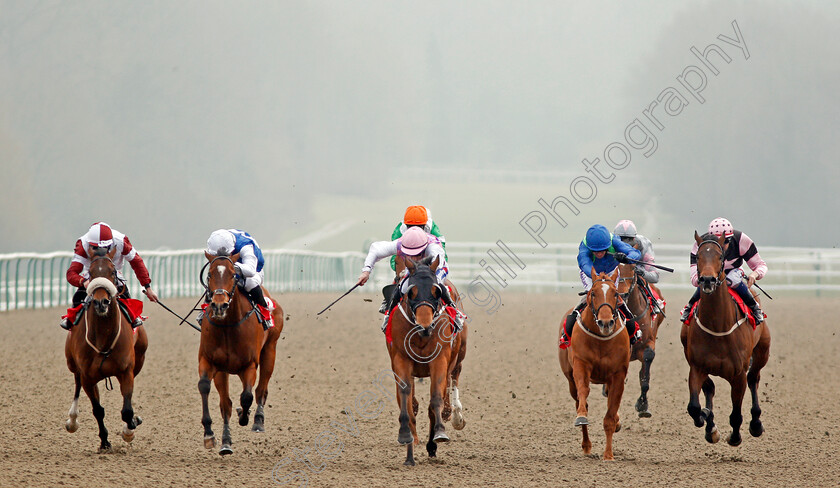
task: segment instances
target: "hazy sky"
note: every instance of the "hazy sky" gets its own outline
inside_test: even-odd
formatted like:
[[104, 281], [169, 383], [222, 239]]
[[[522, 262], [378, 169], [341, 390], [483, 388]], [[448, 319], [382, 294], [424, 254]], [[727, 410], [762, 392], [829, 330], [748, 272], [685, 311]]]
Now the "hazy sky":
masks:
[[[511, 199], [463, 197], [434, 215], [460, 238], [465, 219], [490, 222], [512, 240], [529, 240], [518, 220], [539, 207], [536, 200], [570, 195], [569, 181], [586, 173], [580, 159], [601, 157], [611, 141], [627, 143], [624, 129], [637, 118], [648, 123], [659, 147], [649, 157], [632, 147], [632, 163], [585, 206], [568, 229], [585, 228], [595, 218], [613, 220], [638, 214], [672, 242], [722, 214], [759, 241], [775, 245], [837, 246], [840, 227], [831, 223], [840, 210], [835, 191], [840, 175], [836, 166], [840, 70], [837, 5], [833, 2], [678, 2], [571, 2], [549, 1], [383, 2], [54, 1], [0, 0], [0, 252], [70, 250], [75, 239], [95, 220], [106, 220], [144, 249], [201, 247], [216, 227], [239, 227], [253, 232], [266, 247], [280, 245], [335, 221], [366, 221], [356, 214], [366, 201], [390, 218], [401, 214], [404, 202], [434, 201], [456, 176], [474, 190], [470, 175], [484, 167], [495, 190], [510, 188]], [[675, 79], [691, 64], [707, 70], [688, 49], [712, 43], [720, 45], [732, 60], [728, 63], [710, 54], [720, 74], [708, 74], [701, 104]], [[668, 86], [681, 91], [688, 103], [678, 115], [661, 115], [664, 129], [655, 129], [642, 113]], [[717, 36], [735, 38], [732, 21], [736, 20], [750, 56]], [[548, 239], [575, 241], [579, 234], [546, 230]], [[555, 175], [547, 179], [516, 181], [516, 172]], [[358, 241], [336, 246], [358, 251]]]

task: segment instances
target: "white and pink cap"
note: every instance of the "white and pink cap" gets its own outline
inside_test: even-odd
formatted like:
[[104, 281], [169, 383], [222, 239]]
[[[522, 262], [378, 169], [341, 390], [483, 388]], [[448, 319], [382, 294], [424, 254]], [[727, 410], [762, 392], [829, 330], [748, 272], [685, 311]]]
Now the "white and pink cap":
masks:
[[716, 218], [710, 222], [708, 232], [717, 236], [731, 237], [734, 233], [734, 230], [732, 225], [727, 219], [723, 218]]
[[107, 224], [103, 222], [97, 222], [91, 226], [85, 237], [89, 244], [95, 246], [109, 248], [113, 243], [113, 236], [111, 227]]
[[423, 252], [427, 247], [429, 240], [425, 231], [419, 227], [410, 227], [400, 239], [401, 251], [407, 255], [414, 256]]

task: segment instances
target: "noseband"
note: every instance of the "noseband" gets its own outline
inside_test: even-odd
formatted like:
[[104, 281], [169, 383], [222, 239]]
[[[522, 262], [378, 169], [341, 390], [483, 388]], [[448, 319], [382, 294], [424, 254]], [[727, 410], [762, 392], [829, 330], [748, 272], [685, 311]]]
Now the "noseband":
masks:
[[625, 293], [617, 293], [625, 302], [628, 302], [631, 295], [638, 283], [638, 278], [635, 276], [635, 270], [633, 276], [627, 277], [619, 278], [619, 283], [628, 281], [632, 281], [629, 290]]

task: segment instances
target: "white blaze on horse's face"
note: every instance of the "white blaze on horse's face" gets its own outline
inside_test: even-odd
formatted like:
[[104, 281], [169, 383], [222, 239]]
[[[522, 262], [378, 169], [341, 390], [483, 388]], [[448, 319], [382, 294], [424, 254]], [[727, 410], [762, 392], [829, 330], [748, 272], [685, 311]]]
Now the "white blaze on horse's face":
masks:
[[601, 285], [603, 295], [606, 300], [606, 297], [610, 287], [609, 284], [605, 283]]
[[225, 266], [221, 265], [217, 266], [217, 268], [220, 278], [223, 278], [226, 270]]

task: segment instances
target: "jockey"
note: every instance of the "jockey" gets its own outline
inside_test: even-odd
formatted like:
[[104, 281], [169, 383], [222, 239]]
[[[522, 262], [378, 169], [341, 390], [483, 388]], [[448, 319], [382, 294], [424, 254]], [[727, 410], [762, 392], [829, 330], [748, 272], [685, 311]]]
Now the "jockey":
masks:
[[[406, 210], [403, 221], [397, 224], [392, 234], [391, 239], [393, 241], [398, 239], [404, 235], [408, 228], [415, 226], [420, 226], [429, 234], [438, 238], [444, 251], [444, 257], [448, 259], [445, 253], [446, 242], [437, 225], [433, 220], [431, 216], [431, 212], [423, 206], [415, 205], [417, 206], [409, 206]], [[391, 269], [396, 270], [396, 255], [391, 257]]]
[[637, 230], [635, 224], [629, 220], [620, 220], [613, 231], [613, 235], [618, 236], [622, 242], [626, 243], [640, 251], [642, 257], [640, 260], [647, 264], [637, 264], [635, 268], [637, 273], [641, 276], [649, 283], [658, 283], [660, 276], [657, 269], [648, 265], [654, 263], [655, 255], [653, 250], [651, 241], [641, 234], [637, 234]]
[[[592, 286], [591, 274], [593, 269], [597, 272], [612, 273], [620, 263], [630, 263], [627, 259], [640, 260], [641, 256], [640, 252], [609, 232], [606, 227], [596, 224], [589, 228], [584, 239], [579, 246], [578, 263], [580, 270], [580, 275], [585, 291], [589, 291]], [[641, 336], [641, 330], [635, 325], [634, 315], [619, 296], [617, 308], [625, 319], [625, 324], [632, 346]], [[580, 302], [566, 319], [562, 336], [560, 341], [562, 346], [568, 347], [569, 339], [574, 325], [586, 305], [586, 296], [583, 296]]]
[[[440, 262], [435, 272], [438, 281], [441, 285], [442, 299], [446, 305], [457, 308], [450, 295], [448, 288], [445, 284], [448, 274], [448, 268], [443, 247], [437, 238], [425, 232], [421, 227], [414, 226], [409, 228], [402, 237], [392, 241], [380, 241], [372, 243], [356, 285], [363, 286], [368, 280], [375, 263], [381, 259], [390, 256], [400, 256], [408, 260], [418, 261], [426, 257], [439, 258]], [[408, 270], [403, 270], [401, 280], [390, 299], [383, 302], [380, 312], [386, 314], [382, 326], [383, 333], [388, 321], [389, 313], [408, 290]], [[455, 324], [456, 332], [461, 329], [464, 316], [459, 310], [456, 315]]]
[[[759, 254], [756, 246], [752, 239], [741, 231], [735, 230], [730, 222], [724, 218], [716, 218], [709, 223], [708, 233], [718, 237], [722, 235], [725, 236], [724, 272], [728, 286], [737, 292], [747, 306], [752, 310], [757, 324], [764, 321], [764, 313], [748, 288], [764, 277], [768, 269], [766, 264]], [[693, 306], [700, 298], [700, 291], [697, 270], [697, 252], [699, 245], [695, 242], [692, 248], [690, 256], [690, 274], [692, 286], [698, 287], [682, 312], [680, 319], [683, 323], [688, 321]], [[740, 268], [745, 260], [751, 271], [744, 282], [745, 274]]]
[[207, 252], [214, 256], [232, 256], [238, 253], [239, 257], [234, 265], [235, 271], [244, 282], [240, 284], [249, 299], [257, 308], [268, 326], [273, 326], [273, 319], [271, 313], [275, 308], [273, 301], [265, 298], [261, 285], [264, 279], [263, 267], [264, 263], [264, 257], [258, 243], [249, 233], [236, 229], [220, 229], [213, 232], [207, 240]]
[[[72, 285], [78, 288], [74, 294], [72, 300], [73, 307], [77, 308], [83, 303], [87, 296], [86, 288], [90, 281], [89, 269], [93, 253], [99, 248], [111, 249], [116, 248], [115, 254], [112, 260], [117, 273], [119, 298], [131, 298], [122, 273], [123, 266], [126, 261], [130, 264], [147, 297], [154, 302], [158, 302], [158, 297], [150, 285], [151, 281], [149, 273], [142, 259], [133, 247], [127, 236], [113, 229], [107, 224], [103, 222], [97, 222], [90, 227], [87, 233], [80, 237], [76, 242], [72, 261], [66, 273], [66, 279]], [[73, 321], [64, 316], [59, 325], [66, 330], [70, 330]], [[134, 329], [144, 323], [138, 314], [131, 325]]]

